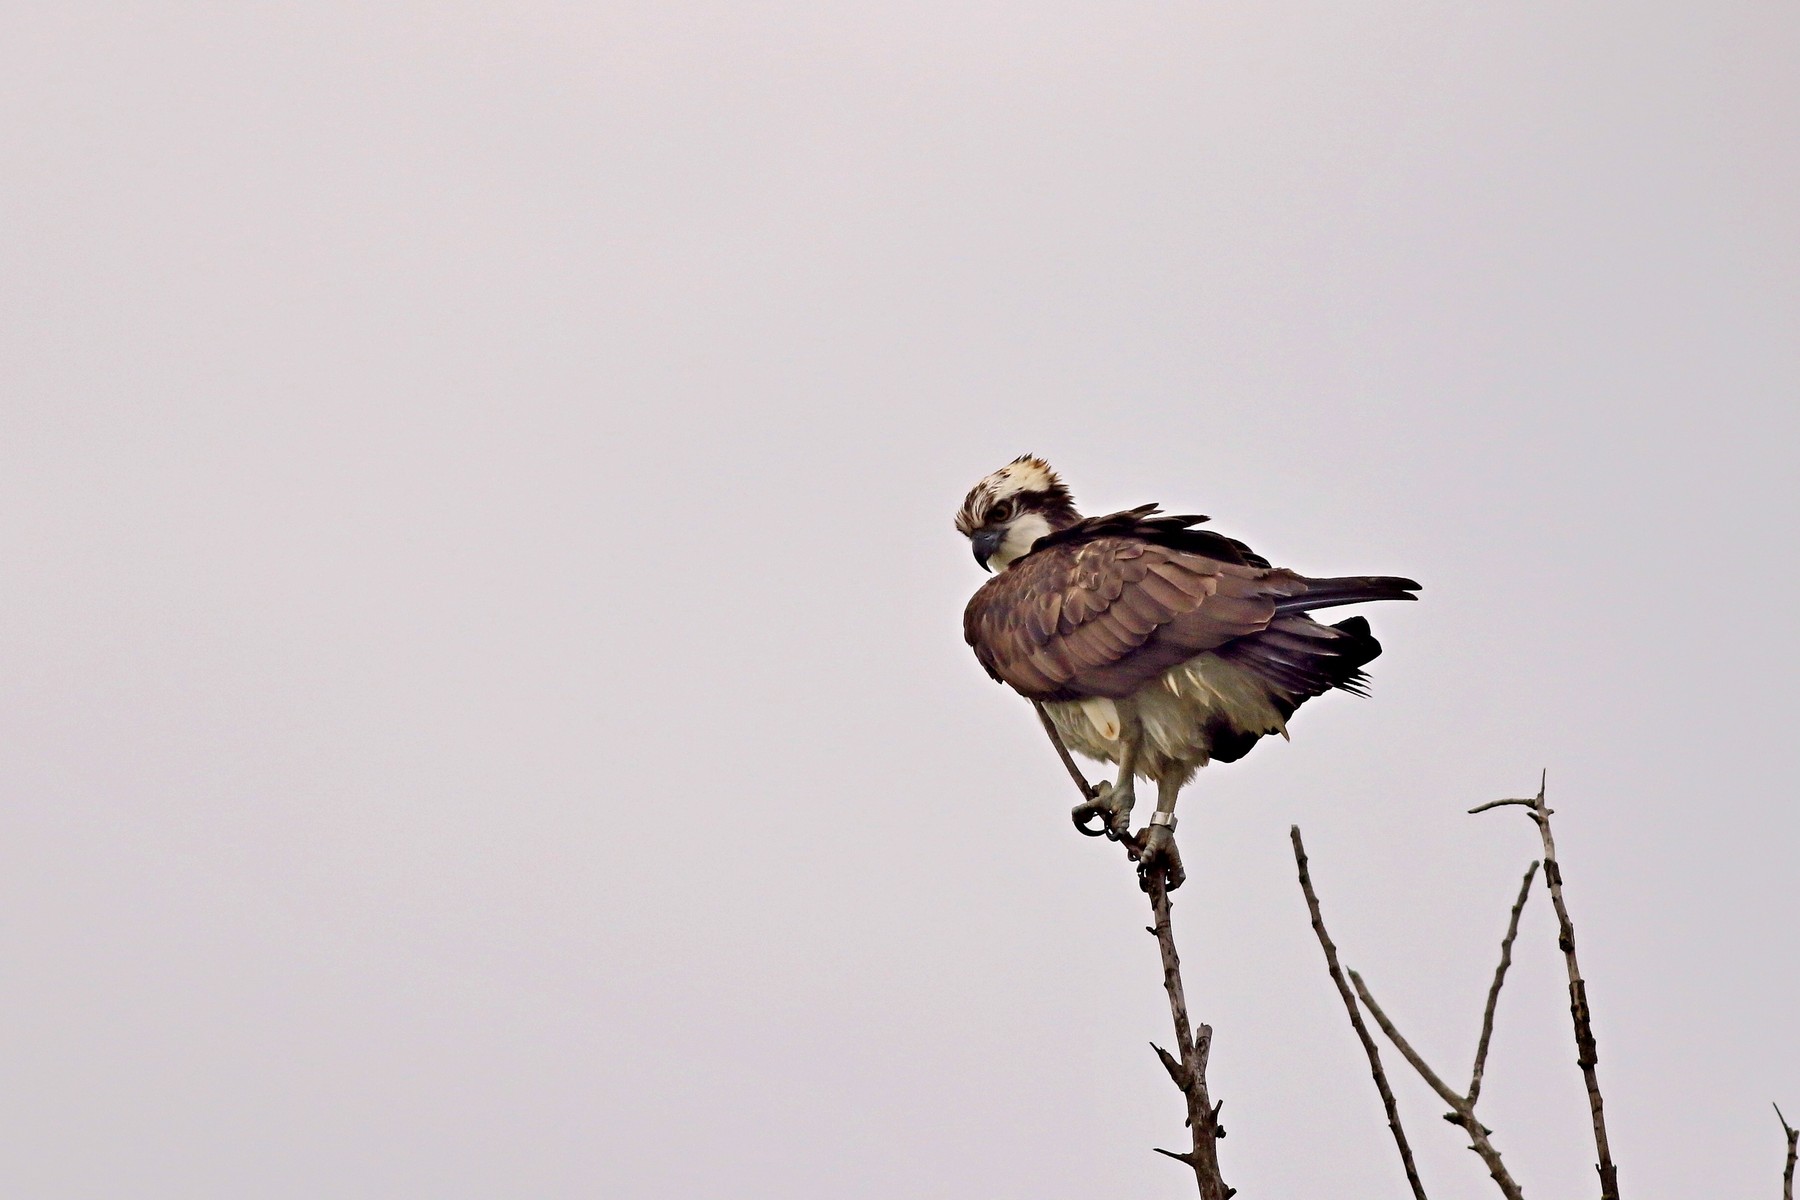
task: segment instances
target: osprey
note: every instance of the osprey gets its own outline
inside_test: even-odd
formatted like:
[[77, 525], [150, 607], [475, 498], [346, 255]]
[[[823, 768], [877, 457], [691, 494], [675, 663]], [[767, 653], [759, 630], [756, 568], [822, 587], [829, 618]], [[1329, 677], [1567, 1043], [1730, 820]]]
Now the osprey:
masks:
[[964, 636], [988, 674], [1038, 704], [1066, 746], [1093, 759], [1118, 764], [1118, 776], [1071, 814], [1082, 832], [1116, 838], [1128, 833], [1136, 776], [1157, 782], [1158, 808], [1140, 837], [1140, 874], [1162, 870], [1171, 889], [1185, 878], [1173, 838], [1178, 791], [1209, 761], [1238, 761], [1266, 734], [1287, 735], [1286, 721], [1302, 703], [1333, 688], [1364, 695], [1364, 667], [1382, 650], [1361, 616], [1326, 626], [1308, 615], [1315, 610], [1376, 600], [1413, 600], [1420, 584], [1397, 577], [1310, 578], [1273, 566], [1239, 541], [1199, 528], [1208, 517], [1162, 515], [1154, 503], [1092, 519], [1080, 516], [1067, 489], [1044, 460], [1027, 454], [983, 479], [970, 490], [954, 520], [980, 565], [997, 573], [972, 596], [964, 615]]

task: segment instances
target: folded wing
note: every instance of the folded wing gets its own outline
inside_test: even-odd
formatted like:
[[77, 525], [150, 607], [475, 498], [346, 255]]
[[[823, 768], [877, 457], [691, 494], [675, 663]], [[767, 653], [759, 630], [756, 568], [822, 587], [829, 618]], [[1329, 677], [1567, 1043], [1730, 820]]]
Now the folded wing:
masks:
[[[1267, 630], [1277, 617], [1322, 607], [1379, 599], [1412, 599], [1413, 581], [1383, 577], [1314, 580], [1273, 567], [1230, 539], [1172, 525], [1197, 518], [1140, 518], [1135, 530], [1128, 520], [1134, 513], [1093, 519], [1085, 536], [1054, 535], [978, 590], [965, 611], [964, 635], [988, 673], [1031, 699], [1052, 700], [1128, 696], [1176, 663]], [[1150, 522], [1172, 524], [1166, 533]]]

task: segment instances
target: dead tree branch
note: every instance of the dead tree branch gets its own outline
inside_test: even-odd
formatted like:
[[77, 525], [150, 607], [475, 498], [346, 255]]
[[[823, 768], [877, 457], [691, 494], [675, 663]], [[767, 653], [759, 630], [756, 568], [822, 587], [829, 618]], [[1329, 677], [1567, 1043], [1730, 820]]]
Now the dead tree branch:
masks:
[[1196, 1031], [1190, 1027], [1179, 961], [1170, 923], [1170, 905], [1163, 875], [1155, 871], [1149, 879], [1155, 934], [1161, 954], [1165, 986], [1174, 1022], [1179, 1062], [1161, 1047], [1152, 1046], [1186, 1100], [1193, 1149], [1183, 1154], [1160, 1149], [1156, 1152], [1186, 1163], [1193, 1169], [1202, 1200], [1227, 1200], [1236, 1191], [1223, 1183], [1218, 1163], [1216, 1141], [1225, 1135], [1217, 1120], [1221, 1105], [1211, 1103], [1205, 1075], [1212, 1034], [1210, 1026], [1201, 1023]]
[[1508, 798], [1488, 802], [1467, 810], [1470, 815], [1476, 814], [1507, 806], [1523, 806], [1529, 808], [1534, 808], [1537, 801], [1533, 798]]
[[[1147, 881], [1154, 923], [1149, 929], [1158, 942], [1167, 994], [1176, 1035], [1176, 1055], [1152, 1043], [1152, 1048], [1185, 1098], [1192, 1148], [1182, 1153], [1156, 1148], [1158, 1153], [1187, 1164], [1194, 1172], [1201, 1200], [1228, 1200], [1236, 1191], [1224, 1183], [1219, 1167], [1216, 1143], [1226, 1134], [1218, 1119], [1222, 1104], [1211, 1102], [1205, 1075], [1211, 1046], [1212, 1028], [1202, 1022], [1196, 1028], [1190, 1020], [1171, 921], [1166, 882], [1161, 872], [1150, 872]], [[1085, 800], [1092, 800], [1096, 793], [1072, 757], [1041, 703], [1034, 703], [1038, 716], [1060, 759]], [[1137, 837], [1127, 834], [1119, 839], [1132, 861], [1137, 859], [1142, 849]]]
[[1311, 881], [1306, 854], [1298, 825], [1290, 828], [1299, 879], [1311, 918], [1311, 924], [1324, 952], [1329, 972], [1349, 1015], [1351, 1022], [1368, 1058], [1373, 1078], [1384, 1107], [1409, 1185], [1416, 1200], [1427, 1200], [1400, 1118], [1396, 1101], [1385, 1074], [1378, 1047], [1365, 1025], [1339, 964], [1336, 948], [1324, 926], [1319, 902]]
[[1570, 1007], [1578, 1051], [1577, 1061], [1582, 1070], [1591, 1113], [1603, 1200], [1619, 1200], [1617, 1169], [1612, 1159], [1604, 1118], [1604, 1104], [1597, 1077], [1597, 1045], [1593, 1032], [1585, 985], [1577, 964], [1574, 929], [1563, 896], [1561, 871], [1557, 860], [1549, 818], [1551, 813], [1545, 802], [1545, 776], [1541, 776], [1539, 791], [1535, 797], [1491, 802], [1469, 810], [1474, 813], [1506, 805], [1525, 806], [1539, 829], [1544, 851], [1544, 872], [1559, 925], [1559, 945], [1564, 954], [1569, 982]]
[[1498, 998], [1511, 961], [1511, 950], [1517, 935], [1521, 914], [1529, 896], [1531, 886], [1540, 864], [1534, 860], [1526, 872], [1515, 904], [1512, 908], [1507, 931], [1502, 941], [1500, 959], [1487, 999], [1467, 1097], [1468, 1103], [1472, 1108], [1478, 1099], [1493, 1028]]
[[1476, 1117], [1470, 1102], [1450, 1089], [1403, 1037], [1372, 996], [1361, 978], [1354, 970], [1350, 976], [1360, 1000], [1386, 1035], [1422, 1078], [1453, 1109], [1445, 1118], [1462, 1127], [1470, 1138], [1472, 1148], [1483, 1160], [1496, 1184], [1509, 1200], [1522, 1200], [1522, 1190], [1506, 1169], [1499, 1153], [1490, 1140], [1491, 1132]]
[[1778, 1105], [1774, 1105], [1775, 1110], [1782, 1125], [1787, 1143], [1785, 1167], [1783, 1181], [1783, 1200], [1794, 1200], [1794, 1181], [1797, 1159], [1800, 1159], [1800, 1131], [1788, 1124]]
[[1501, 960], [1488, 994], [1469, 1093], [1461, 1096], [1446, 1084], [1408, 1042], [1382, 1010], [1357, 972], [1348, 971], [1349, 986], [1338, 960], [1336, 948], [1325, 929], [1299, 829], [1293, 826], [1290, 831], [1301, 886], [1316, 934], [1325, 953], [1328, 969], [1350, 1016], [1351, 1022], [1366, 1052], [1415, 1196], [1423, 1200], [1424, 1194], [1376, 1046], [1363, 1021], [1360, 1008], [1366, 1008], [1392, 1044], [1451, 1110], [1444, 1119], [1463, 1128], [1501, 1192], [1510, 1200], [1522, 1200], [1522, 1189], [1508, 1172], [1500, 1154], [1491, 1141], [1491, 1132], [1477, 1119], [1474, 1108], [1491, 1039], [1498, 998], [1511, 962], [1511, 951], [1523, 909], [1539, 864], [1534, 862], [1527, 871], [1502, 944]]
[[1033, 700], [1033, 706], [1063, 765], [1080, 791], [1084, 800], [1094, 800], [1095, 790], [1087, 780], [1057, 731], [1043, 703]]

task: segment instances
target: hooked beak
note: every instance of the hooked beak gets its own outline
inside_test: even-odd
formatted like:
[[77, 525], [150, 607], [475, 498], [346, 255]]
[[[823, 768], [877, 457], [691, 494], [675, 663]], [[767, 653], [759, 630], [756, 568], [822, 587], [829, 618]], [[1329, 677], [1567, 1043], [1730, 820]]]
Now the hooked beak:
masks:
[[1005, 537], [1005, 529], [982, 529], [971, 535], [970, 540], [975, 559], [984, 570], [991, 570], [988, 565], [989, 560], [999, 547]]

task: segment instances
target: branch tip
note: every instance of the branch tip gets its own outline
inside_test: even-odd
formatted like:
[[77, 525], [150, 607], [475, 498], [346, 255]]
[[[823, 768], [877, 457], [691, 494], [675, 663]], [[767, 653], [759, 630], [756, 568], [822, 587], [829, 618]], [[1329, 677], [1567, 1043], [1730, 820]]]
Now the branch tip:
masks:
[[1186, 1093], [1191, 1087], [1192, 1077], [1182, 1063], [1166, 1050], [1155, 1043], [1149, 1043], [1176, 1086]]
[[1534, 808], [1538, 802], [1535, 798], [1506, 798], [1488, 802], [1467, 810], [1468, 814], [1472, 815], [1506, 806], [1521, 806]]
[[1467, 1106], [1472, 1109], [1480, 1093], [1486, 1059], [1491, 1040], [1499, 995], [1511, 961], [1511, 950], [1517, 935], [1520, 918], [1540, 863], [1534, 860], [1527, 869], [1516, 901], [1511, 911], [1507, 932], [1502, 941], [1500, 958], [1487, 999], [1467, 1096]]
[[1783, 1179], [1783, 1200], [1793, 1200], [1794, 1195], [1793, 1187], [1797, 1161], [1800, 1161], [1800, 1130], [1788, 1124], [1778, 1105], [1774, 1107], [1783, 1128], [1787, 1143], [1787, 1149]]
[[1558, 944], [1565, 958], [1572, 1021], [1578, 1052], [1577, 1062], [1582, 1072], [1588, 1098], [1598, 1162], [1602, 1200], [1619, 1200], [1616, 1165], [1613, 1161], [1604, 1116], [1604, 1103], [1596, 1071], [1598, 1055], [1584, 979], [1580, 973], [1575, 950], [1575, 931], [1563, 894], [1563, 877], [1557, 857], [1549, 817], [1553, 811], [1546, 805], [1547, 768], [1540, 773], [1540, 787], [1531, 814], [1538, 827], [1543, 846], [1543, 869], [1558, 923]]

